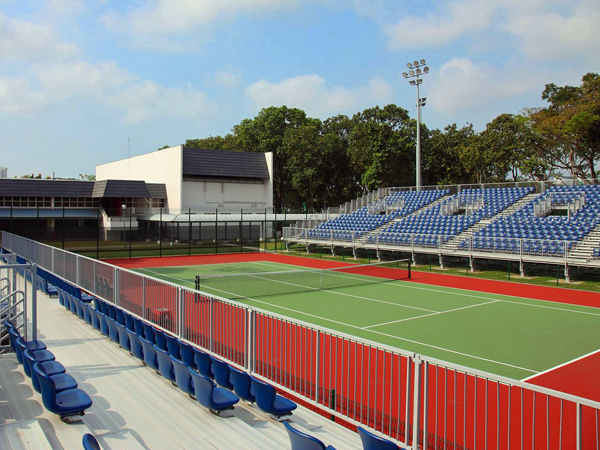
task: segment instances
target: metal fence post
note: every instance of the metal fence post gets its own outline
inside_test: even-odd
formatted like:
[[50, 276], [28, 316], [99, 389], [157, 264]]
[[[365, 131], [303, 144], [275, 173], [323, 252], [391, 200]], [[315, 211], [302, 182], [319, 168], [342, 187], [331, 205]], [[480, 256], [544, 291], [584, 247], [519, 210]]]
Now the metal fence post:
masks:
[[248, 307], [246, 316], [247, 324], [247, 334], [246, 338], [247, 340], [246, 344], [247, 344], [246, 356], [245, 367], [251, 374], [254, 370], [254, 362], [253, 358], [255, 353], [253, 335], [254, 337], [254, 313], [252, 307]]
[[413, 427], [412, 448], [418, 449], [419, 432], [420, 412], [420, 404], [419, 397], [420, 399], [421, 376], [421, 366], [422, 362], [419, 356], [420, 355], [416, 355], [414, 361], [415, 365], [414, 380], [413, 409]]
[[[31, 277], [32, 283], [31, 281], [32, 289], [32, 312], [31, 316], [32, 324], [32, 340], [37, 340], [37, 290], [36, 286], [37, 276], [37, 264], [34, 263], [30, 269], [32, 272]], [[26, 304], [26, 298], [25, 301]]]
[[178, 302], [177, 309], [178, 313], [177, 318], [178, 322], [177, 327], [177, 334], [180, 339], [184, 339], [184, 329], [185, 307], [185, 292], [181, 287], [177, 287], [177, 296]]

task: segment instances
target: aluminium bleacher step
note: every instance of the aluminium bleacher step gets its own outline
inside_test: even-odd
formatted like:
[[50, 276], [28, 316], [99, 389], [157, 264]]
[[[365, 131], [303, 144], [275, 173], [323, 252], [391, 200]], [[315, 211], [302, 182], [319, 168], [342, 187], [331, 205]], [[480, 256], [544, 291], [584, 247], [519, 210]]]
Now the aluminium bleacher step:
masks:
[[46, 449], [51, 450], [52, 446], [45, 435], [37, 419], [30, 419], [7, 423], [0, 425], [0, 448], [5, 449], [25, 450], [36, 449]]

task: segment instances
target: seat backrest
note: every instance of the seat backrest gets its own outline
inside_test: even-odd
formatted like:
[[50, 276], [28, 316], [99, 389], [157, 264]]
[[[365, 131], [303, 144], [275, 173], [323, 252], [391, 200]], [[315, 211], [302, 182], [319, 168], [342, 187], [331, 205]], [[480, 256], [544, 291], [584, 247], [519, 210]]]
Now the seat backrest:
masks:
[[256, 403], [261, 410], [268, 412], [273, 410], [275, 400], [276, 396], [276, 389], [272, 386], [256, 378], [251, 376], [252, 382], [254, 386], [255, 393], [256, 399]]
[[154, 328], [150, 325], [142, 321], [142, 325], [144, 329], [144, 334], [141, 336], [143, 337], [147, 340], [151, 342], [152, 344], [156, 343], [155, 339], [155, 335]]
[[56, 389], [53, 381], [50, 377], [44, 370], [40, 363], [35, 363], [32, 368], [37, 376], [38, 381], [40, 385], [41, 392], [44, 405], [49, 411], [53, 412], [57, 410], [56, 399]]
[[166, 341], [167, 350], [170, 354], [179, 359], [181, 358], [179, 344], [177, 338], [174, 337], [169, 334], [165, 333], [164, 332], [164, 337]]
[[11, 347], [15, 353], [17, 352], [16, 345], [16, 341], [17, 339], [21, 338], [21, 336], [19, 332], [16, 328], [17, 327], [8, 327], [9, 339], [9, 343]]
[[132, 318], [134, 325], [134, 329], [135, 333], [143, 337], [145, 337], [145, 332], [142, 320], [132, 316]]
[[228, 389], [232, 389], [233, 387], [230, 380], [230, 374], [229, 367], [227, 363], [216, 358], [211, 355], [210, 356], [212, 368], [212, 371], [214, 375], [214, 379], [217, 383], [219, 385]]
[[194, 360], [196, 364], [198, 371], [203, 375], [212, 379], [214, 376], [212, 369], [212, 363], [209, 355], [206, 353], [194, 348]]
[[[24, 349], [26, 350], [23, 350], [23, 366], [25, 374], [29, 377], [33, 379], [32, 374], [33, 366], [37, 361], [32, 351], [28, 349]], [[39, 389], [36, 389], [38, 391], [39, 393]], [[35, 384], [34, 387], [35, 388]]]
[[188, 370], [191, 376], [194, 389], [196, 397], [199, 403], [206, 408], [215, 409], [214, 400], [213, 402], [214, 385], [213, 381], [192, 369], [188, 368]]
[[123, 312], [125, 323], [126, 328], [130, 330], [131, 331], [135, 331], [135, 327], [133, 318], [129, 313], [125, 312]]
[[363, 445], [363, 450], [399, 450], [398, 445], [391, 441], [380, 437], [359, 426], [357, 429]]
[[17, 359], [22, 365], [23, 363], [23, 351], [28, 348], [24, 340], [20, 336], [15, 338], [15, 354], [16, 352]]
[[167, 348], [167, 344], [165, 336], [166, 332], [165, 334], [162, 330], [157, 329], [153, 329], [154, 335], [154, 339], [156, 346], [166, 351], [168, 350]]
[[173, 357], [172, 355], [169, 355], [173, 366], [173, 369], [177, 385], [183, 391], [189, 394], [194, 394], [194, 385], [193, 387], [191, 376], [188, 370], [188, 367], [183, 361]]
[[116, 322], [122, 325], [126, 325], [124, 314], [123, 310], [122, 310], [119, 308], [115, 308], [116, 316]]
[[255, 401], [255, 396], [251, 392], [252, 381], [249, 374], [230, 365], [229, 364], [230, 379], [234, 387], [235, 393], [241, 398], [248, 401]]
[[325, 450], [325, 445], [321, 441], [316, 438], [302, 432], [296, 429], [289, 424], [288, 421], [283, 421], [284, 425], [289, 436], [292, 450]]
[[167, 368], [170, 366], [172, 369], [172, 363], [170, 358], [170, 354], [166, 351], [162, 349], [155, 345], [154, 346], [154, 350], [156, 351], [156, 355], [158, 363], [161, 368]]
[[83, 436], [82, 441], [82, 443], [84, 450], [101, 450], [101, 448], [97, 440], [92, 434], [88, 433], [87, 433]]
[[178, 341], [180, 353], [180, 358], [187, 366], [195, 368], [196, 364], [194, 358], [194, 351], [192, 346], [188, 344], [181, 341]]

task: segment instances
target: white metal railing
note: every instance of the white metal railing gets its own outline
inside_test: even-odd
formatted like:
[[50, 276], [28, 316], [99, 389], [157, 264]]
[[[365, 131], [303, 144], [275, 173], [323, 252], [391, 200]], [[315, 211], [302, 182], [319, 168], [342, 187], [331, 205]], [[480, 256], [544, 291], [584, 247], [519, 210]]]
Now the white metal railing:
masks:
[[527, 448], [523, 441], [525, 435], [532, 448], [598, 449], [600, 403], [406, 351], [311, 324], [160, 280], [4, 232], [2, 245], [70, 282], [226, 360], [273, 383], [282, 389], [354, 425], [366, 425], [399, 441], [410, 449], [431, 448], [474, 449]]

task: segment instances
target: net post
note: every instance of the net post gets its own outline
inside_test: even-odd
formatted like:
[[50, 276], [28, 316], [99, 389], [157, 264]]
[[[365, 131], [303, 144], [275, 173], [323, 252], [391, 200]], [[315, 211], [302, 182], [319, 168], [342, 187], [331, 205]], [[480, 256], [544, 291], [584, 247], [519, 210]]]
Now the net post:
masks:
[[322, 280], [323, 272], [321, 272], [323, 271], [319, 272], [319, 290], [322, 290]]
[[412, 271], [411, 266], [412, 266], [410, 258], [407, 260], [408, 268], [408, 279], [412, 279]]

